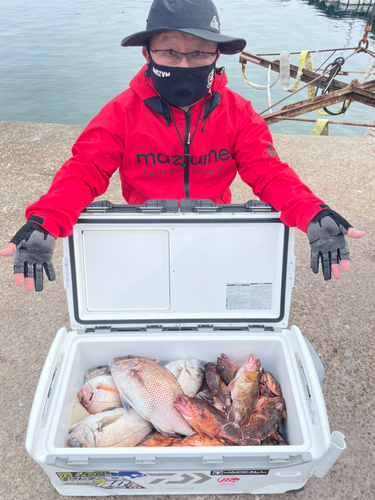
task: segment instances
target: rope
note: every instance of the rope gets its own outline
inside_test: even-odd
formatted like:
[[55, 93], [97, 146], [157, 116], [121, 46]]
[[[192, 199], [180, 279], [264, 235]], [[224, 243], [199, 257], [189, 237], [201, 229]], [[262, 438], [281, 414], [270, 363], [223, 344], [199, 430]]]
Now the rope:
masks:
[[247, 78], [246, 71], [246, 63], [244, 62], [242, 62], [242, 74], [245, 82], [249, 85], [255, 89], [260, 90], [268, 89], [273, 87], [278, 81], [280, 79], [280, 75], [279, 73], [276, 79], [271, 85], [267, 84], [266, 86], [256, 84], [252, 82]]
[[268, 84], [267, 88], [268, 94], [268, 101], [270, 108], [270, 113], [272, 113], [272, 104], [271, 100], [270, 85], [270, 79], [271, 69], [271, 65], [269, 65], [268, 72]]

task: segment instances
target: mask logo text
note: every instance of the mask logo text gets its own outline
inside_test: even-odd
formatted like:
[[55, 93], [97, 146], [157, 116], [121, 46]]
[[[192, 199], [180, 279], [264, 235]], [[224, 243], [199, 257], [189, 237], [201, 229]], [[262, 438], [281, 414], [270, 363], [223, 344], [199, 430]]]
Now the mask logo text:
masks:
[[157, 69], [153, 67], [152, 69], [153, 71], [156, 75], [156, 76], [164, 78], [165, 77], [170, 77], [170, 72], [166, 72], [158, 70]]
[[213, 69], [208, 76], [207, 84], [207, 88], [210, 89], [211, 86], [213, 81], [215, 70]]

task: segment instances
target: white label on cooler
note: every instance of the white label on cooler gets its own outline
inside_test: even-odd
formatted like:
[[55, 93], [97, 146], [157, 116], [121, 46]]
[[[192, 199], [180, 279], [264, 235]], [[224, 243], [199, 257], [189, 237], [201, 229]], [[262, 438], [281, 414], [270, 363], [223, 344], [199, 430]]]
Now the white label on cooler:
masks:
[[230, 283], [226, 285], [226, 309], [267, 310], [272, 308], [272, 283]]

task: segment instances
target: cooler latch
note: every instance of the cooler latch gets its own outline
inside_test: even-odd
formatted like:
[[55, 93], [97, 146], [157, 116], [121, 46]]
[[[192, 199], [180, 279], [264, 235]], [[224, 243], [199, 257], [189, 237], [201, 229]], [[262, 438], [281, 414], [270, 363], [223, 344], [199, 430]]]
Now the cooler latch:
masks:
[[136, 207], [136, 212], [141, 212], [146, 214], [149, 213], [156, 213], [171, 212], [178, 213], [178, 200], [161, 200], [150, 200], [146, 201], [143, 205]]
[[108, 211], [113, 211], [113, 204], [110, 202], [106, 200], [100, 200], [94, 202], [86, 207], [84, 211], [88, 213], [95, 214], [105, 213]]

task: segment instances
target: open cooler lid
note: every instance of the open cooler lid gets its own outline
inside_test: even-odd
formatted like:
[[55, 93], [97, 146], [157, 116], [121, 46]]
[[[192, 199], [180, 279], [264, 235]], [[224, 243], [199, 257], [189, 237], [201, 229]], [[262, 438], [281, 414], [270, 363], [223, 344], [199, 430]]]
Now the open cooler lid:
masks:
[[294, 275], [293, 231], [280, 221], [280, 214], [269, 205], [258, 201], [251, 201], [242, 205], [218, 205], [206, 200], [181, 200], [179, 209], [177, 200], [154, 200], [141, 205], [113, 205], [108, 202], [95, 202], [86, 208], [75, 225], [72, 236], [64, 240], [64, 281], [67, 292], [70, 316], [73, 330], [101, 331], [107, 329], [125, 331], [156, 329], [245, 329], [252, 328], [277, 329], [287, 326]]

